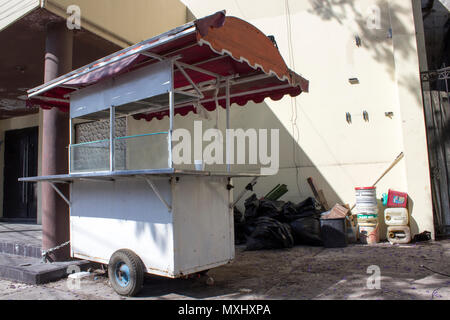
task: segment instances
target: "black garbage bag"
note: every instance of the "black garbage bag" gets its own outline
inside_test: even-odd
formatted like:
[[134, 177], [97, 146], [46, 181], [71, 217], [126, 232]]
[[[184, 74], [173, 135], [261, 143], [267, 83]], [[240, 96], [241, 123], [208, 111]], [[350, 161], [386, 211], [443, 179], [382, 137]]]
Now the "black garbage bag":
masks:
[[257, 197], [256, 194], [252, 194], [250, 197], [245, 200], [244, 204], [245, 210], [244, 214], [246, 222], [247, 221], [256, 218], [257, 218], [257, 213], [260, 203], [260, 202]]
[[312, 216], [300, 218], [294, 221], [289, 224], [291, 228], [294, 241], [295, 245], [323, 246], [323, 242], [321, 238], [320, 222], [320, 218], [316, 215], [312, 215]]
[[290, 223], [301, 218], [315, 216], [316, 216], [320, 213], [315, 209], [314, 201], [312, 198], [308, 198], [308, 199], [301, 203], [296, 205], [291, 202], [287, 202], [283, 205], [282, 210], [282, 214], [275, 218], [281, 222]]
[[242, 213], [238, 208], [234, 207], [234, 232], [235, 244], [237, 245], [244, 244], [246, 241], [246, 237], [245, 230], [246, 226], [245, 222], [242, 222]]
[[278, 220], [280, 216], [282, 213], [283, 207], [285, 203], [282, 201], [263, 200], [265, 199], [261, 200], [260, 200], [258, 209], [257, 210], [257, 217], [268, 217], [273, 218]]
[[284, 221], [289, 221], [295, 219], [295, 218], [298, 214], [295, 204], [289, 201], [289, 202], [284, 203], [283, 207], [282, 208], [282, 219], [286, 220]]
[[245, 223], [235, 223], [234, 227], [234, 231], [235, 245], [241, 245], [246, 243], [246, 234], [245, 230], [246, 226]]
[[241, 211], [235, 206], [233, 209], [234, 221], [236, 222], [240, 222], [242, 221], [242, 217], [243, 215]]
[[255, 222], [255, 229], [247, 240], [246, 250], [251, 251], [265, 249], [271, 249], [290, 248], [294, 246], [294, 241], [291, 230], [290, 226], [288, 224], [282, 223], [272, 218], [268, 217], [259, 217]]
[[249, 198], [247, 198], [244, 204], [245, 208], [245, 220], [250, 221], [259, 217], [263, 217], [264, 216], [273, 218], [277, 219], [282, 213], [282, 210], [285, 203], [282, 201], [276, 201], [261, 199], [260, 201], [257, 197], [256, 194], [252, 194]]
[[314, 198], [310, 197], [301, 202], [294, 206], [298, 215], [308, 216], [309, 215], [304, 213], [315, 212], [316, 210], [316, 201]]

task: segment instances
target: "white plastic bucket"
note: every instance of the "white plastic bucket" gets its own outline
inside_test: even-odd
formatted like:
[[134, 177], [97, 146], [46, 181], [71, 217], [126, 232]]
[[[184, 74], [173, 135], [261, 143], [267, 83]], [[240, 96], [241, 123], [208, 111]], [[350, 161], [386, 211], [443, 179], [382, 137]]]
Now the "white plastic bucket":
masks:
[[388, 241], [392, 244], [406, 244], [410, 242], [411, 240], [411, 235], [410, 228], [407, 226], [389, 226], [387, 230], [387, 237]]
[[366, 244], [375, 244], [379, 242], [380, 241], [379, 230], [379, 226], [378, 224], [368, 223], [363, 223], [358, 225], [358, 235], [361, 243]]
[[376, 187], [366, 187], [364, 188], [355, 188], [356, 204], [355, 208], [357, 214], [372, 215], [378, 215], [378, 210], [376, 194]]
[[359, 215], [378, 215], [379, 211], [378, 207], [375, 205], [369, 206], [365, 206], [357, 205], [356, 208], [356, 213]]
[[378, 215], [374, 214], [358, 214], [357, 216], [357, 220], [359, 224], [377, 224], [378, 222]]
[[386, 225], [391, 226], [407, 226], [409, 222], [409, 217], [408, 210], [405, 208], [386, 208], [384, 212], [384, 218]]
[[376, 191], [376, 187], [365, 187], [361, 188], [355, 188], [356, 203], [357, 207], [358, 205], [363, 206], [370, 206], [377, 205]]

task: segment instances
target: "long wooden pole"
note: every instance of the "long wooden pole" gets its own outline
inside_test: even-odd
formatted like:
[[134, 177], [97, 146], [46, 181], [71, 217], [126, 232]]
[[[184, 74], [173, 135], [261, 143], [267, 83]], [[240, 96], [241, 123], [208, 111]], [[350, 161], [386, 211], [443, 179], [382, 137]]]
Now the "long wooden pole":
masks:
[[384, 172], [372, 186], [374, 187], [397, 163], [404, 157], [404, 153], [402, 152], [401, 152], [389, 167], [389, 168], [384, 171]]
[[[375, 187], [380, 180], [395, 166], [399, 163], [402, 158], [403, 160], [404, 154], [402, 151], [392, 163], [383, 173], [372, 185], [372, 187]], [[356, 206], [356, 205], [355, 203], [351, 209], [352, 211]]]

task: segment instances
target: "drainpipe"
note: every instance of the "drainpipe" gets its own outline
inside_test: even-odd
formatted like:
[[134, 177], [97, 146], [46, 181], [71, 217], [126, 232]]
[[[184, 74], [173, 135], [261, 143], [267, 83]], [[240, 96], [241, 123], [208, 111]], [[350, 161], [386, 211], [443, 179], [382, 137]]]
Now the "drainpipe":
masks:
[[[42, 172], [43, 176], [69, 173], [68, 172], [69, 117], [69, 114], [62, 112], [56, 108], [43, 111], [42, 156]], [[44, 250], [57, 246], [69, 240], [69, 210], [66, 203], [53, 189], [49, 183], [42, 183], [42, 246]], [[52, 80], [63, 74], [70, 72], [72, 68], [73, 38], [73, 33], [67, 28], [65, 23], [50, 23], [47, 27], [45, 60], [44, 83]], [[49, 255], [50, 259], [54, 261], [63, 261], [68, 259], [70, 255], [69, 247], [67, 246], [54, 252]], [[68, 186], [64, 186], [60, 188], [68, 199], [69, 190]]]

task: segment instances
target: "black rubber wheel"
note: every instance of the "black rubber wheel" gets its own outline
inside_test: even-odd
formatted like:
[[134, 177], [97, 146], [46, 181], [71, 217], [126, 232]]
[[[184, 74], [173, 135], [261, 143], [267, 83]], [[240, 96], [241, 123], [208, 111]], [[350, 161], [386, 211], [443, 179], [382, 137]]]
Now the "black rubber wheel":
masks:
[[142, 289], [144, 277], [144, 266], [140, 258], [133, 252], [127, 249], [122, 249], [115, 252], [111, 257], [108, 266], [108, 274], [111, 285], [118, 294], [124, 296], [135, 296]]

